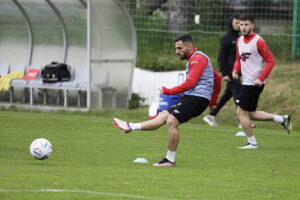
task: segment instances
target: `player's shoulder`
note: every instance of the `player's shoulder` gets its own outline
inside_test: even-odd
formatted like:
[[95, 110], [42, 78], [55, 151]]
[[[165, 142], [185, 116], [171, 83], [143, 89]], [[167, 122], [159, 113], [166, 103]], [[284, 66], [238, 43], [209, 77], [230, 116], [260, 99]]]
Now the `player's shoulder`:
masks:
[[195, 64], [199, 62], [208, 61], [208, 59], [203, 53], [199, 52], [197, 53], [195, 53], [194, 56], [191, 57], [189, 61], [190, 64]]
[[259, 34], [255, 33], [254, 34], [252, 37], [252, 41], [253, 40], [257, 42], [261, 41], [260, 42], [262, 41], [265, 42], [265, 41]]
[[262, 45], [267, 45], [266, 41], [260, 36], [258, 34], [258, 37], [256, 43], [256, 44], [261, 46]]
[[199, 60], [206, 59], [207, 59], [207, 56], [201, 52], [196, 52], [198, 53], [195, 53], [193, 57], [191, 59]]
[[242, 35], [238, 37], [236, 41], [237, 44], [243, 37]]

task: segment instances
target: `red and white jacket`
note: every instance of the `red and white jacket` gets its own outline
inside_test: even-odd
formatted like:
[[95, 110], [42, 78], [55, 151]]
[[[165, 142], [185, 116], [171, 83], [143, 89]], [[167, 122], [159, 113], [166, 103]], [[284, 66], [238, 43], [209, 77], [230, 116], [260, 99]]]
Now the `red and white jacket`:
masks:
[[[208, 58], [203, 55], [199, 54], [195, 54], [193, 53], [197, 52], [197, 48], [194, 48], [193, 52], [187, 55], [187, 59], [189, 63], [189, 67], [187, 79], [181, 84], [175, 87], [171, 88], [162, 87], [162, 93], [165, 94], [170, 95], [177, 94], [185, 92], [194, 88], [202, 76], [207, 66], [209, 61]], [[210, 106], [214, 106], [217, 105], [217, 100], [221, 90], [221, 84], [222, 78], [213, 68], [213, 85], [212, 94], [210, 98]]]

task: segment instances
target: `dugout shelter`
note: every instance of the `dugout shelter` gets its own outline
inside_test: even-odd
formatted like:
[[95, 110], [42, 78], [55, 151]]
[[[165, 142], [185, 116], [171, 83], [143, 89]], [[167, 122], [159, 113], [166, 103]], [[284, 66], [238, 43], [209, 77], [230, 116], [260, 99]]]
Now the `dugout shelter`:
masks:
[[[71, 83], [47, 85], [41, 82], [19, 81], [14, 88], [5, 94], [1, 94], [0, 98], [1, 104], [9, 106], [13, 105], [33, 109], [38, 109], [95, 110], [127, 108], [131, 92], [133, 74], [136, 58], [136, 34], [132, 20], [127, 12], [117, 0], [1, 0], [0, 7], [0, 67], [9, 65], [8, 73], [20, 69], [25, 71], [31, 68], [41, 68], [53, 61], [66, 63], [72, 67], [73, 78]], [[48, 101], [61, 95], [63, 101]], [[5, 95], [9, 96], [7, 101]]]

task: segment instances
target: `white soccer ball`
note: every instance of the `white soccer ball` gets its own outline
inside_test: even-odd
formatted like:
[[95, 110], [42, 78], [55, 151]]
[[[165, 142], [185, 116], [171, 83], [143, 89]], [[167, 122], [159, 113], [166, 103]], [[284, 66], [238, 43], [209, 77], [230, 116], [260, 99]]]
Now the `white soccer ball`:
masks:
[[158, 111], [159, 107], [157, 103], [153, 103], [149, 106], [148, 113], [149, 119], [153, 119], [156, 118], [159, 112]]
[[53, 150], [52, 148], [52, 144], [46, 139], [42, 138], [38, 138], [33, 141], [30, 146], [30, 152], [33, 157], [38, 160], [44, 160], [51, 156]]

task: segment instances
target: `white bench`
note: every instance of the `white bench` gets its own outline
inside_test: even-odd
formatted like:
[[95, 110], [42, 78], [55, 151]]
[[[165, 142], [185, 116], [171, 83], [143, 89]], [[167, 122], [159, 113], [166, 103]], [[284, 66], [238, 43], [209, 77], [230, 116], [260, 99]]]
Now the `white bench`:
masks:
[[[34, 94], [36, 89], [42, 89], [43, 97], [43, 103], [46, 107], [48, 98], [47, 91], [50, 90], [58, 90], [63, 92], [63, 97], [64, 101], [63, 105], [65, 109], [69, 106], [68, 97], [68, 91], [78, 91], [77, 98], [77, 106], [80, 107], [82, 103], [81, 102], [83, 92], [87, 92], [88, 86], [88, 77], [89, 69], [86, 67], [80, 67], [77, 74], [77, 72], [75, 72], [75, 68], [71, 68], [71, 81], [52, 83], [43, 83], [41, 74], [41, 72], [36, 80], [28, 80], [20, 79], [11, 81], [10, 98], [10, 102], [13, 103], [14, 101], [14, 87], [29, 88], [29, 103], [31, 107], [34, 106]], [[112, 92], [112, 109], [115, 109], [116, 105], [116, 89], [108, 86], [109, 82], [109, 77], [108, 70], [103, 70], [101, 74], [97, 78], [97, 84], [96, 82], [90, 90], [99, 92], [99, 109], [103, 109], [103, 94], [107, 91]], [[41, 66], [31, 66], [26, 69], [41, 69]]]

